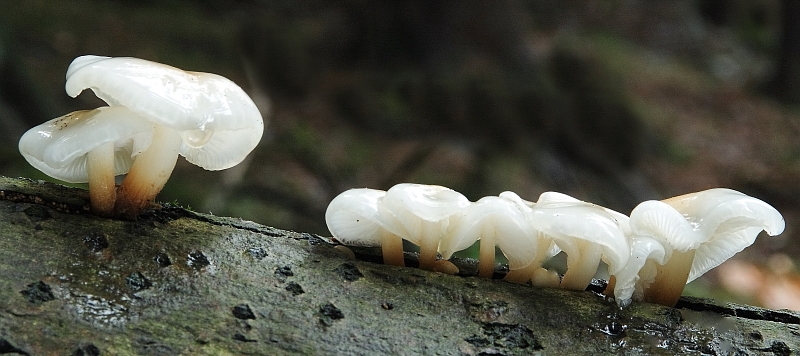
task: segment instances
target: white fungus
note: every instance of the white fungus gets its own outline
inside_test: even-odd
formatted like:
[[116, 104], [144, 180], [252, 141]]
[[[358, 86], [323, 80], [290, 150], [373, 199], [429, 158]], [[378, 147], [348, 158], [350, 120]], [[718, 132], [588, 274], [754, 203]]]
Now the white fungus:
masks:
[[174, 67], [141, 59], [126, 57], [114, 58], [89, 55], [76, 58], [70, 65], [67, 71], [66, 92], [73, 98], [86, 89], [90, 89], [111, 107], [125, 107], [154, 124], [151, 144], [135, 160], [127, 176], [117, 191], [115, 214], [129, 218], [137, 216], [158, 194], [170, 176], [179, 154], [183, 156], [190, 162], [208, 170], [226, 169], [239, 164], [260, 141], [263, 131], [263, 122], [260, 114], [254, 103], [242, 89], [230, 80], [216, 74], [184, 71]]

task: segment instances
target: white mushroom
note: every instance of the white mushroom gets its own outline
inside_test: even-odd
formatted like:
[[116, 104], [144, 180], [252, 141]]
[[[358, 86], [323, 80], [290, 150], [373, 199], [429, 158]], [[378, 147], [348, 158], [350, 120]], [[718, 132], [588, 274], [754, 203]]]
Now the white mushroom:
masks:
[[582, 290], [587, 287], [596, 273], [601, 260], [607, 264], [610, 274], [614, 274], [628, 262], [630, 248], [619, 222], [603, 208], [559, 193], [547, 192], [541, 195], [532, 209], [531, 220], [535, 228], [548, 237], [553, 239], [558, 247], [567, 254], [567, 270], [561, 281], [560, 288]]
[[[631, 215], [630, 223], [634, 236], [649, 236], [662, 243], [663, 254], [656, 245], [640, 249], [641, 256], [654, 262], [646, 261], [639, 272], [633, 264], [623, 274], [632, 276], [635, 270], [639, 280], [634, 287], [633, 299], [637, 299], [636, 290], [642, 289], [642, 300], [670, 306], [676, 305], [685, 285], [753, 243], [755, 239], [762, 230], [773, 236], [781, 233], [786, 225], [779, 212], [765, 202], [730, 189], [717, 188], [658, 201], [644, 202], [635, 208]], [[630, 286], [620, 286], [619, 296], [615, 287], [615, 297], [619, 298], [619, 303], [625, 304], [628, 292], [621, 292]]]
[[346, 245], [367, 246], [381, 246], [385, 264], [400, 266], [404, 266], [402, 238], [385, 229], [379, 215], [378, 207], [382, 199], [386, 195], [386, 191], [362, 188], [363, 189], [351, 189], [341, 193], [330, 202], [325, 213], [325, 219], [328, 227], [332, 234], [337, 240]]
[[679, 196], [664, 200], [668, 204], [674, 208], [684, 216], [704, 234], [709, 236], [706, 241], [699, 246], [689, 275], [688, 282], [692, 281], [709, 270], [715, 267], [753, 243], [763, 229], [769, 236], [775, 236], [783, 232], [785, 228], [785, 222], [782, 216], [775, 208], [763, 201], [734, 190], [722, 188], [716, 188], [695, 193]]
[[260, 140], [263, 132], [263, 121], [254, 103], [242, 89], [230, 80], [215, 74], [184, 71], [174, 67], [141, 59], [124, 57], [114, 58], [88, 55], [76, 58], [67, 70], [66, 92], [74, 97], [85, 89], [91, 89], [95, 95], [113, 107], [124, 106], [155, 124], [151, 145], [137, 157], [127, 176], [117, 192], [116, 214], [130, 218], [135, 217], [151, 202], [164, 186], [174, 167], [179, 153], [190, 162], [208, 170], [227, 169], [241, 162]]
[[452, 233], [465, 213], [467, 207], [471, 204], [469, 200], [461, 194], [451, 189], [440, 186], [405, 183], [401, 183], [394, 186], [388, 190], [379, 207], [382, 220], [389, 231], [419, 246], [420, 251], [419, 264], [420, 269], [433, 270], [440, 241]]
[[[681, 294], [691, 266], [691, 260], [694, 256], [694, 250], [703, 238], [681, 214], [667, 204], [660, 201], [645, 201], [636, 206], [631, 213], [630, 220], [631, 236], [630, 234], [631, 254], [628, 264], [611, 276], [615, 299], [620, 306], [628, 305], [631, 300], [645, 300], [658, 303], [665, 303], [669, 300], [676, 300]], [[675, 265], [666, 265], [674, 257]]]
[[456, 230], [440, 242], [440, 249], [443, 259], [449, 259], [455, 251], [462, 250], [472, 245], [475, 241], [480, 240], [478, 276], [487, 278], [491, 278], [494, 272], [495, 248], [499, 247], [508, 260], [509, 269], [514, 270], [524, 267], [529, 264], [536, 254], [537, 245], [534, 240], [537, 232], [529, 223], [523, 211], [513, 202], [500, 197], [487, 196], [470, 205], [464, 217]]
[[[499, 197], [512, 203], [522, 212], [530, 229], [534, 232], [532, 237], [527, 243], [531, 245], [533, 253], [527, 252], [527, 248], [523, 249], [519, 246], [509, 248], [511, 254], [515, 254], [518, 261], [515, 266], [509, 261], [509, 271], [504, 278], [504, 280], [514, 283], [524, 284], [530, 282], [533, 286], [546, 287], [558, 287], [560, 283], [560, 277], [557, 272], [548, 270], [542, 267], [543, 263], [555, 255], [560, 251], [555, 245], [553, 239], [535, 228], [530, 219], [532, 218], [532, 207], [536, 204], [523, 199], [513, 192], [507, 191], [500, 193]], [[518, 253], [513, 249], [520, 249], [525, 255]]]
[[127, 173], [132, 164], [134, 158], [150, 145], [153, 130], [155, 125], [123, 107], [103, 107], [93, 110], [76, 111], [51, 120], [32, 128], [23, 135], [19, 142], [19, 149], [24, 158], [34, 167], [51, 177], [71, 183], [89, 183], [89, 192], [92, 211], [97, 215], [106, 216], [112, 215], [115, 199], [115, 176]]

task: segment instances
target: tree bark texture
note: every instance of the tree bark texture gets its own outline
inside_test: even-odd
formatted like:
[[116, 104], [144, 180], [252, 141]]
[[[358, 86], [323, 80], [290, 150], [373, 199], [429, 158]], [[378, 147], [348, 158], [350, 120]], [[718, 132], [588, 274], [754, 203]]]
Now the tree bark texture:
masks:
[[[218, 217], [167, 205], [148, 211], [136, 221], [107, 219], [88, 214], [87, 192], [50, 183], [0, 177], [0, 353], [35, 355], [241, 355], [419, 355], [548, 355], [741, 354], [788, 355], [800, 351], [800, 314], [684, 297], [676, 309], [639, 302], [620, 310], [613, 301], [595, 293], [531, 287], [475, 277], [475, 261], [455, 261], [462, 271], [458, 276], [429, 272], [410, 267], [396, 267], [374, 263], [381, 260], [376, 249], [355, 249], [356, 260], [323, 237], [273, 228], [234, 218]], [[405, 254], [409, 265], [414, 265], [415, 255]]]

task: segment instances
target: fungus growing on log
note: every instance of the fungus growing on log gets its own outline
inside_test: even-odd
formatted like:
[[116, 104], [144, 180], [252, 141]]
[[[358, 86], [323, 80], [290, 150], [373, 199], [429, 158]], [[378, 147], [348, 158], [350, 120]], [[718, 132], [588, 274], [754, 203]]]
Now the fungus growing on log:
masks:
[[123, 107], [102, 107], [92, 110], [76, 111], [51, 120], [30, 129], [20, 138], [19, 145], [20, 153], [33, 167], [54, 178], [71, 183], [88, 183], [91, 209], [98, 216], [112, 216], [116, 198], [115, 176], [127, 173], [131, 166], [135, 157], [150, 145], [154, 125], [138, 115]]
[[467, 208], [471, 203], [465, 196], [451, 189], [440, 186], [405, 183], [401, 183], [394, 186], [387, 191], [379, 207], [384, 223], [388, 230], [419, 246], [419, 265], [421, 269], [433, 270], [437, 256], [440, 242], [454, 232], [464, 215]]
[[117, 191], [115, 215], [134, 219], [159, 193], [170, 176], [180, 154], [190, 162], [207, 170], [223, 170], [239, 164], [260, 141], [263, 131], [263, 123], [260, 113], [251, 99], [241, 88], [227, 78], [211, 73], [189, 72], [163, 64], [135, 58], [123, 57], [114, 58], [90, 55], [77, 57], [70, 65], [67, 71], [65, 88], [68, 95], [75, 97], [86, 89], [90, 89], [111, 107], [124, 107], [153, 123], [151, 144], [136, 157], [126, 177]]
[[[637, 289], [641, 290], [641, 300], [671, 306], [675, 305], [685, 285], [752, 244], [762, 229], [772, 236], [780, 234], [785, 229], [785, 222], [779, 212], [765, 202], [730, 189], [716, 188], [657, 201], [643, 202], [632, 211], [630, 221], [634, 240], [640, 236], [648, 236], [661, 243], [660, 247], [647, 240], [637, 243], [638, 248], [632, 249], [632, 259], [635, 254], [646, 261], [626, 267], [625, 274], [630, 277], [616, 279], [615, 296], [621, 305], [628, 303], [628, 296], [633, 295], [633, 299], [639, 299]], [[634, 284], [634, 291], [630, 290], [631, 279]]]
[[326, 211], [325, 217], [326, 223], [333, 236], [340, 242], [346, 245], [365, 246], [381, 246], [384, 263], [397, 266], [404, 266], [402, 238], [386, 229], [379, 214], [379, 205], [386, 192], [381, 190], [363, 188], [361, 189], [350, 189], [340, 194], [331, 201]]
[[[773, 236], [783, 232], [785, 223], [780, 213], [767, 203], [733, 190], [718, 188], [671, 198], [663, 201], [645, 201], [633, 209], [630, 216], [556, 192], [543, 192], [536, 203], [525, 201], [512, 191], [470, 202], [462, 195], [445, 187], [403, 183], [386, 191], [354, 190], [343, 193], [332, 202], [326, 214], [331, 231], [341, 242], [351, 244], [372, 243], [391, 235], [397, 241], [402, 237], [420, 246], [420, 268], [437, 271], [436, 256], [437, 249], [446, 260], [454, 253], [480, 241], [478, 276], [492, 277], [497, 246], [509, 261], [509, 271], [505, 278], [509, 282], [584, 290], [604, 263], [610, 278], [606, 293], [613, 293], [619, 306], [627, 306], [633, 299], [673, 306], [680, 296], [686, 283], [698, 277], [751, 244], [762, 230]], [[542, 264], [562, 250], [567, 256], [567, 269], [561, 279], [556, 272], [543, 269]], [[442, 269], [454, 274], [455, 267], [449, 265]], [[358, 191], [370, 192], [364, 196], [356, 196]], [[335, 216], [345, 221], [331, 223]]]
[[479, 241], [479, 255], [478, 276], [488, 278], [493, 276], [496, 255], [495, 248], [499, 247], [508, 261], [509, 269], [513, 270], [525, 267], [536, 254], [536, 245], [534, 241], [537, 231], [528, 222], [525, 214], [515, 203], [501, 197], [487, 196], [474, 203], [467, 209], [462, 222], [455, 231], [440, 242], [440, 250], [443, 259], [449, 259], [454, 252], [465, 249], [472, 245], [475, 241]]

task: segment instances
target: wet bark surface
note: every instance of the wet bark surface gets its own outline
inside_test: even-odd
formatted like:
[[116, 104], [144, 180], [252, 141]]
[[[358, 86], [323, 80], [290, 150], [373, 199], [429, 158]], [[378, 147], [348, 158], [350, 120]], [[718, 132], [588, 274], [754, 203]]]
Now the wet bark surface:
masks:
[[[306, 354], [489, 355], [568, 354], [698, 354], [785, 355], [800, 352], [800, 314], [683, 297], [676, 309], [637, 302], [621, 311], [613, 301], [594, 293], [530, 287], [474, 277], [475, 261], [456, 261], [462, 272], [455, 276], [377, 264], [377, 251], [359, 248], [354, 261], [321, 236], [277, 229], [238, 219], [207, 215], [168, 205], [149, 211], [135, 222], [100, 218], [87, 213], [85, 191], [48, 183], [0, 177], [0, 353], [35, 355], [65, 354], [100, 355], [248, 354], [257, 355]], [[411, 266], [415, 256], [407, 254]]]

